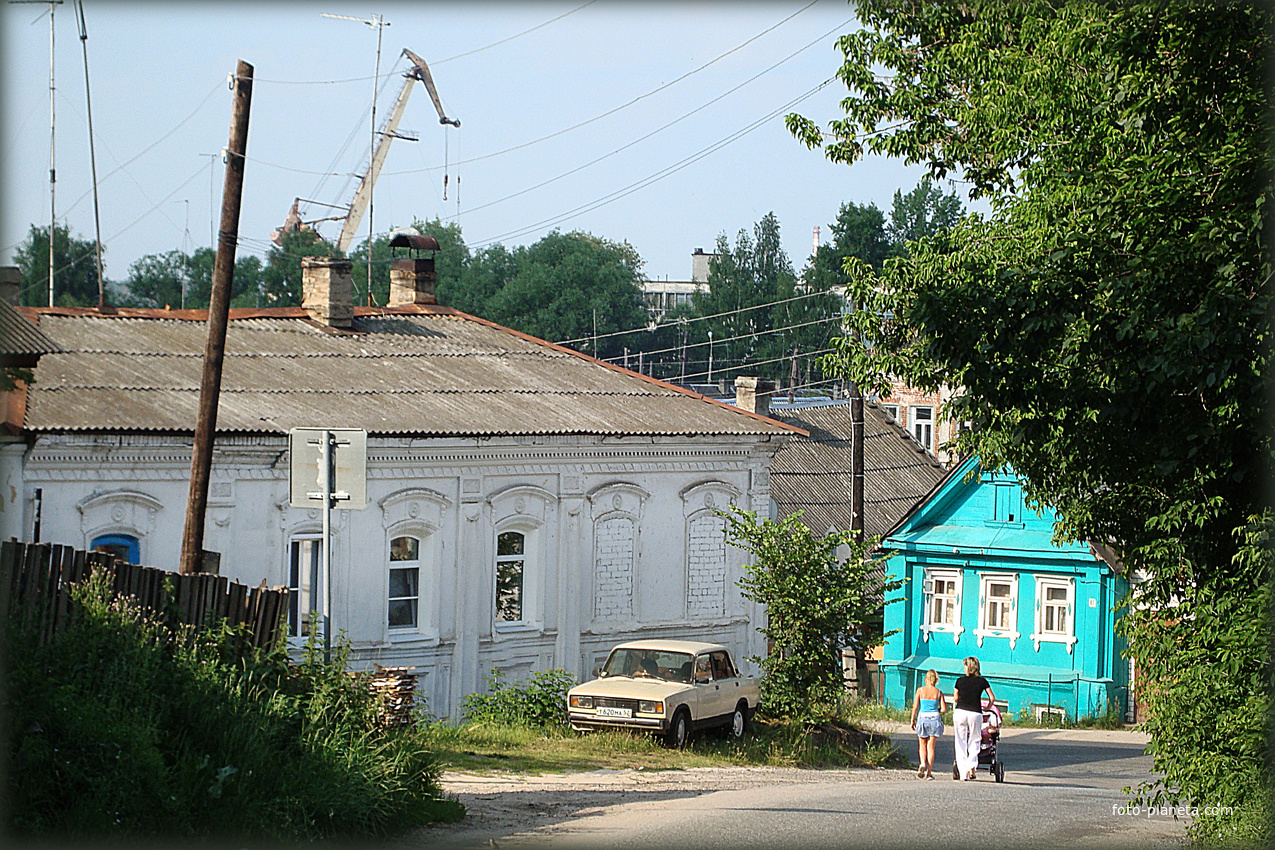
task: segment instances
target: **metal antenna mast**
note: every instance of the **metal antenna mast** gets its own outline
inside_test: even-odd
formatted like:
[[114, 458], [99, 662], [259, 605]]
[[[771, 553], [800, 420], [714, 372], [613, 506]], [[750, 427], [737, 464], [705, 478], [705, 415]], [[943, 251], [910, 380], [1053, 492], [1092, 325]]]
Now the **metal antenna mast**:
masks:
[[76, 0], [75, 6], [84, 61], [86, 101], [88, 125], [91, 169], [93, 185], [96, 249], [95, 251], [99, 298], [98, 306], [101, 310], [106, 306], [105, 283], [103, 272], [99, 202], [90, 92], [87, 47], [88, 37], [83, 8], [83, 0]]
[[54, 275], [55, 271], [54, 250], [55, 225], [56, 221], [55, 190], [56, 177], [55, 164], [55, 84], [54, 67], [55, 45], [54, 12], [56, 5], [61, 5], [64, 0], [9, 0], [10, 3], [18, 4], [37, 3], [48, 3], [50, 22], [50, 69], [49, 80], [50, 102], [50, 211], [49, 248], [49, 297], [48, 306], [54, 306]]
[[[371, 113], [371, 138], [369, 152], [369, 170], [373, 167], [372, 162], [375, 157], [377, 142], [376, 107], [379, 85], [379, 67], [381, 54], [383, 27], [391, 25], [378, 14], [369, 19], [321, 13], [322, 17], [360, 22], [377, 29], [377, 45]], [[369, 186], [368, 212], [369, 232], [367, 258], [367, 267], [368, 268], [366, 302], [369, 307], [372, 303], [373, 241], [374, 237], [373, 218], [373, 204]]]

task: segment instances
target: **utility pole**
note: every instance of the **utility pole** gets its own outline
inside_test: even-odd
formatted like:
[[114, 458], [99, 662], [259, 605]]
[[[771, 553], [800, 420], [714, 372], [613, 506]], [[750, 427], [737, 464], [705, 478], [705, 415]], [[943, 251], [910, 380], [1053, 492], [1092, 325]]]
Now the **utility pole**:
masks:
[[216, 253], [208, 318], [209, 330], [205, 353], [198, 414], [195, 430], [190, 477], [190, 486], [182, 549], [180, 572], [186, 574], [200, 572], [202, 567], [204, 527], [219, 395], [240, 211], [254, 67], [240, 59], [235, 75], [235, 88], [222, 202], [220, 235]]

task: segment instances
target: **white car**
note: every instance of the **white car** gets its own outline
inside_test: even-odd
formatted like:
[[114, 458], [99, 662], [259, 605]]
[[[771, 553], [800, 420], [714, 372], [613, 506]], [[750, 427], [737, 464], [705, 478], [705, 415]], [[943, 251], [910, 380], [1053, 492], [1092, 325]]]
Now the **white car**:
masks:
[[741, 675], [729, 651], [722, 645], [689, 641], [641, 640], [617, 645], [611, 652], [597, 679], [576, 686], [567, 693], [568, 718], [572, 728], [578, 730], [621, 728], [645, 731], [662, 736], [668, 747], [683, 747], [692, 732], [711, 727], [724, 727], [734, 739], [743, 735], [761, 697], [758, 678]]

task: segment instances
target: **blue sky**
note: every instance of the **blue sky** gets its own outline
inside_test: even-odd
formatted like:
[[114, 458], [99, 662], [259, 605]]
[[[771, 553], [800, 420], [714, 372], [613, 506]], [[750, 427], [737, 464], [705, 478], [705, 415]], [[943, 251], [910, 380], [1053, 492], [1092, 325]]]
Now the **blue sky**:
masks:
[[[262, 255], [295, 197], [348, 205], [369, 155], [376, 30], [360, 22], [323, 18], [321, 13], [384, 19], [377, 123], [387, 116], [403, 80], [405, 46], [428, 61], [447, 112], [462, 128], [442, 128], [425, 91], [416, 85], [399, 129], [419, 132], [419, 142], [395, 141], [375, 190], [373, 224], [377, 232], [434, 217], [459, 221], [469, 246], [531, 244], [553, 228], [584, 231], [635, 246], [651, 279], [688, 279], [691, 252], [751, 226], [771, 210], [780, 220], [786, 250], [798, 271], [809, 257], [815, 225], [826, 235], [842, 201], [874, 202], [887, 213], [895, 190], [913, 188], [923, 171], [885, 158], [839, 166], [797, 143], [783, 127], [783, 114], [795, 110], [824, 123], [841, 115], [836, 36], [849, 30], [852, 9], [840, 0], [671, 3], [614, 0], [502, 3], [206, 2], [158, 3], [84, 2], [107, 278], [122, 281], [138, 256], [210, 245], [224, 177], [218, 153], [227, 142], [231, 104], [226, 78], [240, 58], [255, 66], [239, 252]], [[0, 13], [3, 72], [0, 262], [8, 263], [31, 225], [49, 220], [49, 6], [5, 3]], [[94, 234], [82, 52], [73, 5], [69, 0], [55, 11], [57, 217], [85, 240]], [[334, 214], [316, 203], [307, 209], [310, 218]], [[340, 226], [331, 222], [319, 231], [334, 240]]]

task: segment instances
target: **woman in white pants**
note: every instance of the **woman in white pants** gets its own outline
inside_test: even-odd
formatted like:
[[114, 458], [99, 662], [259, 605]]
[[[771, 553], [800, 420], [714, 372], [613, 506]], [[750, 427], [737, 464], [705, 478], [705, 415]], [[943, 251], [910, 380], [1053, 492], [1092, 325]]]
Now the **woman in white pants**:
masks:
[[985, 690], [989, 701], [994, 701], [994, 695], [989, 683], [980, 673], [980, 665], [978, 659], [972, 656], [964, 659], [966, 675], [956, 680], [954, 688], [955, 700], [953, 711], [953, 722], [958, 778], [962, 781], [975, 779], [981, 741], [982, 721], [982, 694]]

